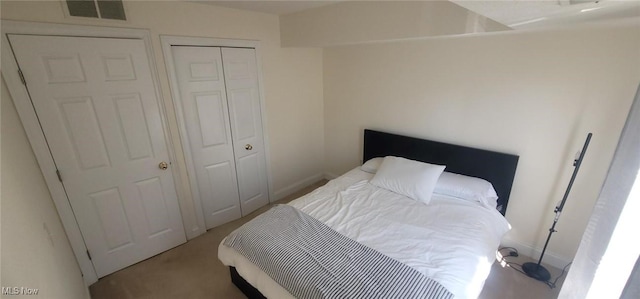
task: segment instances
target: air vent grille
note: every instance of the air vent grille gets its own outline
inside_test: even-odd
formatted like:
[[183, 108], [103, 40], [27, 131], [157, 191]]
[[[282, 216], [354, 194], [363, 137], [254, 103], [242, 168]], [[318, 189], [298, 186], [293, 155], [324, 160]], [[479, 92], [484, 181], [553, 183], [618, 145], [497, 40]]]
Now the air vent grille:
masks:
[[119, 20], [126, 20], [123, 2], [122, 0], [66, 0], [67, 6], [70, 16], [84, 17]]
[[571, 5], [575, 5], [589, 3], [597, 3], [601, 1], [595, 0], [569, 0], [569, 4]]

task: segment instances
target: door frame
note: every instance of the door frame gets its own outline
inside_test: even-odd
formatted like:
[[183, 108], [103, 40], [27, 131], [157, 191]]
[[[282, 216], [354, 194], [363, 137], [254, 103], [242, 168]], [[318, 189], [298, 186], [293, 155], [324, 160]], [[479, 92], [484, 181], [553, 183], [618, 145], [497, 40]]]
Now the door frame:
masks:
[[[260, 41], [252, 40], [227, 39], [203, 37], [193, 37], [166, 35], [161, 35], [160, 38], [168, 77], [179, 129], [180, 138], [186, 162], [190, 188], [192, 194], [200, 194], [197, 187], [195, 167], [193, 163], [190, 144], [183, 110], [183, 105], [181, 97], [173, 59], [172, 46], [194, 46], [249, 48], [255, 49], [258, 78], [258, 82], [261, 120], [266, 169], [268, 194], [269, 204], [275, 198], [273, 194], [269, 145], [267, 131], [266, 109], [264, 91], [264, 85], [260, 45]], [[193, 196], [198, 226], [202, 233], [206, 232], [206, 227], [204, 217], [204, 211], [200, 196]]]
[[[7, 35], [13, 34], [58, 36], [119, 38], [138, 39], [144, 42], [156, 96], [158, 102], [165, 140], [170, 161], [175, 163], [176, 159], [167, 121], [162, 93], [160, 89], [158, 72], [152, 46], [151, 34], [148, 30], [74, 25], [69, 25], [1, 20], [2, 43], [1, 72], [33, 150], [58, 213], [74, 254], [81, 270], [85, 282], [88, 286], [98, 281], [98, 277], [94, 267], [88, 255], [88, 251], [63, 185], [59, 180], [56, 171], [57, 169], [30, 98], [26, 86], [22, 84], [17, 63]], [[176, 192], [179, 200], [180, 189], [178, 184], [180, 177], [177, 167], [171, 167]]]

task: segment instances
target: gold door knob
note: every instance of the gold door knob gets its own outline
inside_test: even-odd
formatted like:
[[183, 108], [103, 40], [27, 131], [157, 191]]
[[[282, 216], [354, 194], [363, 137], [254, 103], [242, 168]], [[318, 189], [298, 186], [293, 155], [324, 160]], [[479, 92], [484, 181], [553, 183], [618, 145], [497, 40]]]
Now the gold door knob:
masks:
[[163, 170], [166, 170], [168, 167], [168, 163], [163, 161], [159, 163], [159, 168]]
[[252, 150], [252, 148], [253, 148], [251, 144], [246, 144], [245, 147], [246, 150]]

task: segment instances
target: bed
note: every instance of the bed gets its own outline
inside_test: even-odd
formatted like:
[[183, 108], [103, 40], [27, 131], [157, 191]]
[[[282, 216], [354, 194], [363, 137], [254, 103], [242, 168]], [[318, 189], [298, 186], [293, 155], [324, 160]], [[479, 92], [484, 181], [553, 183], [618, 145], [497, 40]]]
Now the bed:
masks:
[[[477, 298], [488, 275], [501, 239], [511, 226], [504, 219], [519, 156], [370, 130], [364, 130], [364, 166], [357, 167], [308, 194], [292, 201], [287, 206], [277, 206], [259, 216], [227, 237], [219, 246], [219, 259], [229, 267], [232, 280], [249, 298], [314, 298], [337, 297], [362, 298], [379, 297]], [[465, 196], [441, 190], [442, 175], [433, 190], [428, 190], [429, 197], [425, 203], [411, 193], [381, 187], [380, 178], [391, 169], [392, 159], [405, 163], [418, 161], [438, 165], [446, 165], [445, 173], [448, 177], [462, 175], [491, 182], [493, 195], [477, 201], [478, 196], [462, 200]], [[279, 232], [266, 237], [261, 234], [274, 222], [288, 221], [290, 216], [303, 225], [294, 229], [292, 235], [303, 238], [302, 245], [284, 245], [280, 237], [285, 234], [281, 223], [271, 228]], [[299, 256], [311, 256], [310, 261], [302, 262], [295, 259]], [[261, 239], [259, 245], [245, 243], [249, 240]], [[254, 235], [238, 237], [238, 231]], [[347, 260], [356, 265], [345, 264]], [[264, 242], [278, 243], [273, 245]]]

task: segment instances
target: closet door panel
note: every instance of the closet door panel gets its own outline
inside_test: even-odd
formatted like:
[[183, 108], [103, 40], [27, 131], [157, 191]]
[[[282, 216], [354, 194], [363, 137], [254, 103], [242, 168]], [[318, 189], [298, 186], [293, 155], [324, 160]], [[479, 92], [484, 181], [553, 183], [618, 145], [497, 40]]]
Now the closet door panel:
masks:
[[241, 210], [231, 128], [229, 116], [221, 53], [221, 49], [217, 47], [204, 47], [172, 46], [173, 57], [180, 96], [177, 100], [182, 111], [184, 124], [186, 128], [189, 150], [185, 152], [190, 175], [195, 173], [195, 178], [190, 178], [192, 192], [193, 196], [199, 198], [203, 208], [207, 229], [217, 226], [241, 217]]
[[259, 155], [254, 153], [243, 157], [239, 159], [236, 166], [241, 170], [238, 171], [244, 174], [243, 179], [244, 186], [239, 189], [241, 198], [245, 198], [247, 202], [250, 202], [257, 199], [261, 198], [263, 192], [262, 188], [262, 184], [260, 174], [255, 170], [260, 168], [259, 161], [260, 158]]
[[222, 55], [231, 127], [237, 172], [238, 186], [243, 216], [269, 203], [266, 167], [263, 136], [262, 119], [260, 105], [258, 78], [255, 50], [243, 48], [222, 48]]

